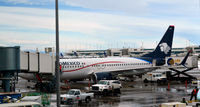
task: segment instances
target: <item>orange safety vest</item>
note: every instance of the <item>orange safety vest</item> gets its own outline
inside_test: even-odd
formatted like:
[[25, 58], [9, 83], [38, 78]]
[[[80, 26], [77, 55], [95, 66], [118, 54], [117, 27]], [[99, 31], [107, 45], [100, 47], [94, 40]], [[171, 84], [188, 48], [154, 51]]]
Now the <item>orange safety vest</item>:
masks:
[[197, 90], [195, 88], [193, 91], [193, 95], [196, 95], [197, 94]]

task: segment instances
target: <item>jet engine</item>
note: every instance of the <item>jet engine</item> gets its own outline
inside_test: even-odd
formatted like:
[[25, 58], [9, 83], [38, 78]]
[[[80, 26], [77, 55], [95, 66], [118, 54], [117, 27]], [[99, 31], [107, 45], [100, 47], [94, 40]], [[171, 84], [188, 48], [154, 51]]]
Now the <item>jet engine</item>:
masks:
[[91, 79], [95, 82], [99, 81], [100, 80], [112, 80], [113, 78], [112, 74], [107, 72], [102, 72], [100, 73], [95, 73], [93, 74]]

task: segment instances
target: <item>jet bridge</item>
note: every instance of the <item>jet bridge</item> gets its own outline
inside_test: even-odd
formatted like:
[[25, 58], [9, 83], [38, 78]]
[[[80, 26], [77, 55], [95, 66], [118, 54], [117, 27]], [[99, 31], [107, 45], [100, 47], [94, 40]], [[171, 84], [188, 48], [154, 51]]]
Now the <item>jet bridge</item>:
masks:
[[22, 52], [21, 50], [20, 55], [20, 70], [21, 72], [30, 73], [35, 73], [46, 74], [50, 74], [54, 75], [55, 71], [55, 56], [52, 55], [52, 56], [48, 54], [38, 53]]
[[4, 90], [2, 91], [7, 92], [13, 91], [13, 87], [9, 86], [13, 83], [13, 81], [17, 80], [17, 75], [20, 70], [20, 47], [0, 47], [0, 79], [2, 82], [1, 88], [2, 86]]
[[27, 73], [36, 73], [54, 75], [55, 73], [55, 56], [53, 55], [41, 53], [37, 52], [37, 53], [26, 52], [20, 51], [20, 47], [18, 46], [14, 47], [0, 47], [0, 80], [2, 81], [2, 85], [0, 85], [4, 90], [2, 91], [7, 92], [15, 91], [15, 84], [18, 80], [18, 73], [22, 72]]

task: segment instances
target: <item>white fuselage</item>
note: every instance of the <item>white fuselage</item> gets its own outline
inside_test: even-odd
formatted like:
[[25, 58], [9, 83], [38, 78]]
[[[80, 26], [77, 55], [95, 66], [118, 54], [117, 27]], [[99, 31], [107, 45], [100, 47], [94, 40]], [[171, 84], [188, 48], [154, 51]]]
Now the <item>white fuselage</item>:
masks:
[[147, 68], [152, 67], [152, 66], [151, 62], [146, 61], [138, 58], [122, 57], [110, 57], [106, 58], [90, 58], [72, 59], [60, 59], [60, 63], [62, 67], [61, 80], [79, 79], [81, 79], [88, 78], [90, 74], [102, 72], [111, 72], [132, 70], [143, 69]]

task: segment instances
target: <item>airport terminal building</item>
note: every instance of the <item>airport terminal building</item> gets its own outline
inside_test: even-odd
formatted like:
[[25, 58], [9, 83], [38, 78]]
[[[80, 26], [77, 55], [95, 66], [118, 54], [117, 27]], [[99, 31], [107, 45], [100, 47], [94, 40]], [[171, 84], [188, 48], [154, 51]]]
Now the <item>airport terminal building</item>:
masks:
[[[129, 48], [117, 49], [111, 48], [113, 49], [101, 50], [72, 50], [68, 51], [63, 55], [68, 56], [73, 56], [77, 55], [81, 57], [104, 57], [105, 55], [108, 56], [119, 56], [136, 57], [141, 56], [148, 53], [153, 51], [155, 49], [151, 49], [135, 48]], [[191, 47], [181, 48], [173, 48], [172, 51], [172, 56], [182, 56], [186, 55], [186, 54], [188, 50], [192, 50], [192, 54], [197, 56], [200, 57], [200, 46], [189, 46]]]

